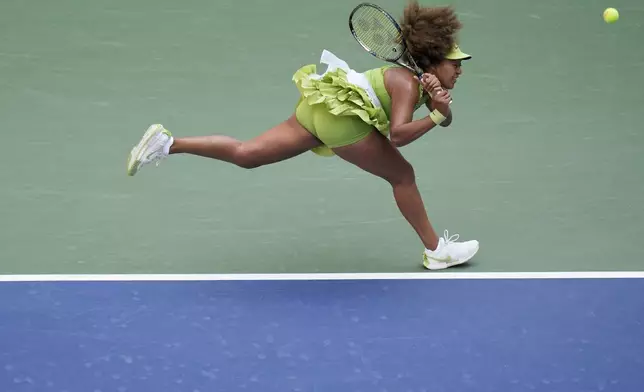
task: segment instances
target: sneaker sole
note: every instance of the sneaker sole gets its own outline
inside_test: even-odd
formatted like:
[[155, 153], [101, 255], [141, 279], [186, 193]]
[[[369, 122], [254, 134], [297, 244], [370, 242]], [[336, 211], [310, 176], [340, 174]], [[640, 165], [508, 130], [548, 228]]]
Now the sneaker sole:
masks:
[[128, 158], [127, 163], [127, 172], [128, 176], [133, 176], [137, 173], [140, 166], [142, 155], [144, 150], [144, 146], [157, 134], [163, 132], [164, 129], [162, 125], [157, 124], [149, 128], [143, 136], [138, 144], [134, 148], [131, 152]]
[[[470, 260], [478, 253], [479, 249], [479, 247], [478, 246], [471, 256], [465, 259], [456, 261], [448, 262], [444, 264], [443, 265], [441, 261], [440, 263], [442, 264], [437, 265], [433, 265], [427, 260], [423, 260], [423, 265], [426, 269], [431, 270], [441, 270], [445, 269], [466, 263]], [[433, 264], [437, 264], [439, 263], [435, 263]]]

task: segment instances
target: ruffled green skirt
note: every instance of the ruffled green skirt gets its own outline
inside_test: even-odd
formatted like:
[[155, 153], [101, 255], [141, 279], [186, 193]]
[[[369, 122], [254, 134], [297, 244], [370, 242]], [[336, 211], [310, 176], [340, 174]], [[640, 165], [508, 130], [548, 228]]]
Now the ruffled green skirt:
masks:
[[[301, 94], [300, 103], [305, 102], [309, 105], [324, 104], [329, 113], [335, 116], [354, 116], [363, 122], [375, 128], [386, 137], [389, 132], [389, 120], [383, 108], [374, 106], [367, 93], [364, 89], [348, 82], [346, 72], [340, 68], [327, 72], [320, 77], [316, 73], [316, 64], [311, 64], [298, 69], [292, 78]], [[317, 154], [323, 156], [330, 156], [334, 154], [329, 146], [324, 145], [311, 150]]]

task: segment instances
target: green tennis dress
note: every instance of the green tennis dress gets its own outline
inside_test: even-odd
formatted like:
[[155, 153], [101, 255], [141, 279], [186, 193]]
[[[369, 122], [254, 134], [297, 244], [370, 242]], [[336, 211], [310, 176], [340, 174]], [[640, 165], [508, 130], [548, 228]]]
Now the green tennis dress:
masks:
[[[362, 140], [375, 130], [386, 136], [389, 134], [389, 121], [391, 114], [391, 99], [385, 87], [384, 80], [385, 71], [394, 65], [386, 65], [359, 73], [351, 69], [346, 63], [328, 51], [324, 50], [320, 62], [329, 66], [322, 75], [316, 74], [317, 68], [315, 64], [303, 66], [294, 73], [293, 80], [301, 94], [295, 110], [296, 117], [301, 125], [324, 143], [311, 151], [321, 156], [334, 156], [332, 149], [352, 144]], [[419, 84], [419, 98], [414, 110], [426, 103], [427, 96]]]

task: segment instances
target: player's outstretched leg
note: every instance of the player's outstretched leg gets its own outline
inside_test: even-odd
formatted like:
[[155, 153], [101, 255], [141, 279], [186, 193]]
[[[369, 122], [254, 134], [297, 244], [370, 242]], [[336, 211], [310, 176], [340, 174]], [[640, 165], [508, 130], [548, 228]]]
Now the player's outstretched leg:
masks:
[[127, 173], [131, 176], [135, 175], [142, 166], [152, 163], [157, 163], [173, 154], [188, 154], [210, 158], [231, 163], [243, 168], [254, 168], [291, 158], [321, 145], [320, 141], [300, 125], [293, 114], [290, 118], [256, 137], [247, 141], [241, 141], [232, 137], [223, 135], [195, 136], [180, 138], [175, 137], [160, 124], [150, 126], [139, 142], [131, 151], [127, 161]]

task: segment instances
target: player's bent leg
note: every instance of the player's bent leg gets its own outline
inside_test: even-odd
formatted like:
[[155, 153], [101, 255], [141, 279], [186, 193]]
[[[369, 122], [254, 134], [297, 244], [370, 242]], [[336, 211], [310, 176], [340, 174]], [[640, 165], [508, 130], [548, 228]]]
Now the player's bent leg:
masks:
[[423, 255], [423, 265], [429, 269], [442, 269], [466, 262], [471, 259], [478, 250], [478, 241], [454, 242], [457, 237], [450, 238], [445, 231], [445, 238], [438, 238], [428, 218], [423, 201], [416, 184], [414, 171], [412, 166], [386, 138], [375, 130], [362, 140], [354, 144], [333, 149], [338, 156], [370, 173], [382, 178], [391, 184], [396, 202], [400, 211], [419, 236], [426, 249]]
[[138, 144], [132, 151], [128, 160], [128, 175], [134, 175], [140, 167], [148, 163], [157, 162], [171, 154], [188, 154], [210, 158], [231, 163], [243, 168], [253, 168], [281, 161], [298, 155], [320, 145], [320, 141], [300, 125], [294, 115], [285, 121], [256, 137], [247, 141], [241, 141], [233, 137], [222, 135], [196, 136], [192, 137], [174, 138], [171, 133], [158, 124], [151, 126]]
[[382, 178], [391, 184], [396, 202], [401, 212], [418, 234], [425, 246], [430, 249], [434, 249], [438, 243], [438, 237], [431, 225], [426, 212], [423, 201], [416, 186], [414, 169], [383, 135], [374, 131], [362, 140], [354, 144], [333, 149], [335, 153], [341, 158], [353, 164], [370, 173]]

